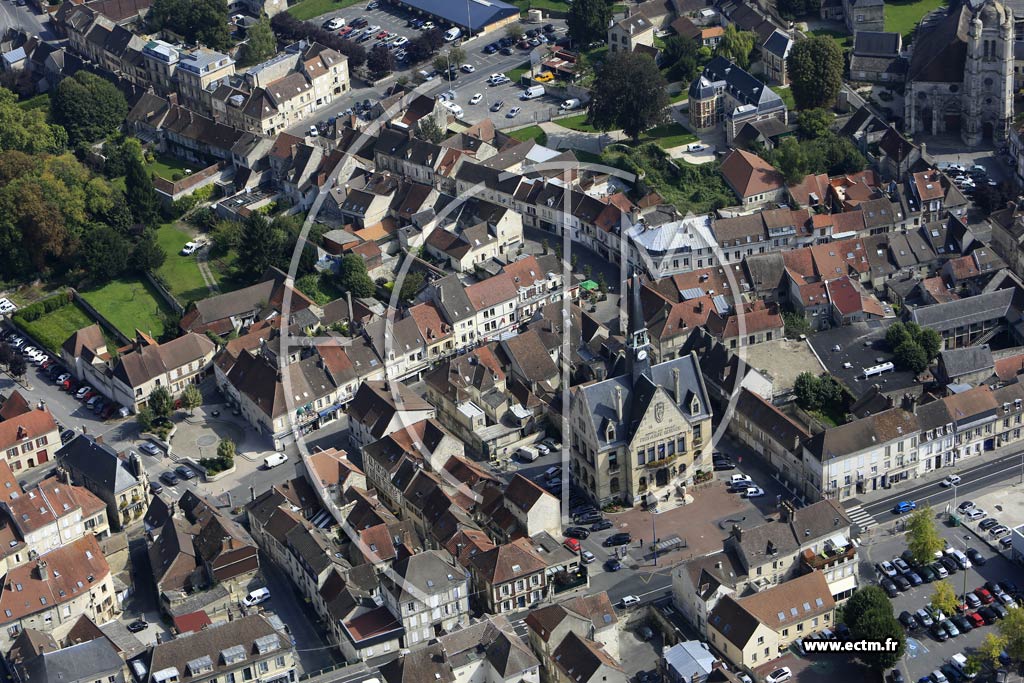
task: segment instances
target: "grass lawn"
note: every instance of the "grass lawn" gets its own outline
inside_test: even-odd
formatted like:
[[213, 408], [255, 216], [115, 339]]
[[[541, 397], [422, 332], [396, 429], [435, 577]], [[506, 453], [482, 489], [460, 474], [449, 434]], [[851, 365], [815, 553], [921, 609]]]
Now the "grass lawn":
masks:
[[832, 38], [843, 53], [850, 48], [848, 44], [850, 37], [848, 34], [836, 31], [825, 29], [815, 30], [809, 31], [810, 34], [818, 36], [824, 36]]
[[524, 141], [534, 139], [539, 144], [546, 145], [547, 141], [546, 134], [540, 126], [533, 125], [508, 133], [511, 137], [517, 140]]
[[25, 321], [20, 323], [38, 342], [44, 345], [51, 351], [59, 354], [59, 350], [64, 341], [76, 331], [96, 323], [81, 307], [72, 302], [56, 310], [50, 312], [31, 322]]
[[530, 9], [534, 9], [551, 10], [561, 12], [567, 12], [569, 8], [569, 4], [560, 0], [514, 0], [511, 4], [517, 7], [524, 13]]
[[579, 150], [571, 150], [578, 161], [585, 163], [604, 164], [606, 163], [602, 156], [587, 151]]
[[186, 242], [190, 240], [190, 234], [181, 228], [172, 224], [163, 224], [157, 231], [157, 240], [167, 254], [167, 259], [157, 272], [167, 287], [183, 306], [187, 306], [189, 302], [208, 297], [210, 292], [204, 282], [194, 255], [184, 256], [179, 253]]
[[139, 279], [117, 279], [101, 287], [87, 292], [81, 292], [81, 296], [124, 334], [130, 338], [134, 337], [136, 328], [155, 337], [160, 337], [165, 333], [163, 314], [171, 313], [166, 306], [149, 284]]
[[286, 10], [294, 17], [301, 20], [309, 20], [327, 13], [360, 4], [364, 0], [303, 0], [293, 4]]
[[688, 100], [688, 90], [684, 89], [679, 93], [670, 97], [670, 102], [674, 104]]
[[797, 110], [791, 89], [787, 87], [785, 88], [777, 86], [771, 89], [781, 97], [789, 110], [789, 111], [794, 112]]
[[586, 122], [587, 115], [586, 113], [559, 119], [552, 121], [556, 124], [568, 129], [583, 132], [598, 132], [594, 127]]
[[898, 32], [903, 35], [905, 41], [909, 39], [914, 29], [927, 12], [940, 8], [947, 3], [942, 0], [916, 0], [912, 2], [896, 2], [892, 0], [886, 2], [884, 10], [885, 18], [885, 31]]
[[530, 70], [530, 62], [525, 62], [516, 68], [506, 72], [507, 77], [516, 85], [519, 85], [523, 75]]
[[646, 131], [640, 138], [640, 144], [651, 141], [654, 142], [663, 149], [667, 149], [691, 143], [698, 141], [698, 138], [679, 123], [671, 123], [665, 125], [659, 126]]
[[186, 168], [190, 168], [197, 165], [193, 163], [182, 161], [174, 157], [163, 154], [156, 154], [153, 163], [147, 164], [147, 170], [169, 181], [174, 181], [173, 177], [174, 173], [180, 173], [183, 177]]

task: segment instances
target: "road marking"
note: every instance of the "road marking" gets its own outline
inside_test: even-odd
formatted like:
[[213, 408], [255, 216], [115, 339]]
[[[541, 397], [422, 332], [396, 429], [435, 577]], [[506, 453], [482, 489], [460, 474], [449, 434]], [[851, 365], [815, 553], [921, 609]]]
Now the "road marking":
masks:
[[[1000, 465], [1012, 459], [1020, 459], [1021, 453], [1006, 455], [1001, 459], [978, 465], [975, 467], [962, 473], [961, 476], [969, 476], [972, 472], [990, 465]], [[867, 507], [872, 508], [881, 505], [888, 506], [895, 501], [907, 500], [906, 494], [896, 494], [865, 505]], [[1010, 467], [987, 474], [978, 476], [965, 483], [971, 483], [985, 479], [992, 476], [1013, 470], [1020, 470], [1019, 461]], [[950, 489], [940, 488], [940, 490], [924, 498], [925, 500], [936, 495], [940, 494]], [[920, 488], [925, 489], [931, 486], [939, 485], [938, 481], [926, 484]]]
[[846, 510], [847, 515], [864, 531], [872, 527], [877, 525], [877, 523], [872, 515], [864, 509], [862, 505], [857, 505]]

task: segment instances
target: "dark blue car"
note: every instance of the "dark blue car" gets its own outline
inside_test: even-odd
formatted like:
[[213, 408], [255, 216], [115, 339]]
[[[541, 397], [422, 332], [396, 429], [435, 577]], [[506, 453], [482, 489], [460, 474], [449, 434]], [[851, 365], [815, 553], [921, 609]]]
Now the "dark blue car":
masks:
[[900, 501], [893, 509], [893, 514], [901, 514], [912, 511], [916, 509], [916, 503], [912, 501]]

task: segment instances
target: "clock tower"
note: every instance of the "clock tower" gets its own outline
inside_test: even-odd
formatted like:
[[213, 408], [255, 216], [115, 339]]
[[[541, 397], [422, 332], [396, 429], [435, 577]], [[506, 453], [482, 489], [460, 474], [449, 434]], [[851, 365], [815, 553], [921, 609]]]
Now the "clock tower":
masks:
[[627, 342], [627, 365], [634, 387], [641, 376], [651, 377], [650, 349], [649, 337], [642, 309], [640, 294], [641, 285], [639, 274], [634, 274], [630, 281], [630, 293], [629, 330]]

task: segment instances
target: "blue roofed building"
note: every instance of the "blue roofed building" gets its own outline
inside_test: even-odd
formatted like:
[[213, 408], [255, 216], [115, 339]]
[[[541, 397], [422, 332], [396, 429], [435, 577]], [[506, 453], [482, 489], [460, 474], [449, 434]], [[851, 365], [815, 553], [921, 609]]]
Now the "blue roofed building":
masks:
[[520, 10], [515, 6], [499, 0], [394, 0], [393, 4], [408, 9], [414, 14], [429, 17], [440, 26], [460, 28], [467, 35], [490, 33], [519, 20]]

